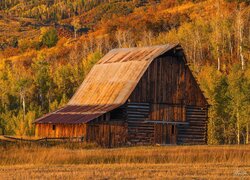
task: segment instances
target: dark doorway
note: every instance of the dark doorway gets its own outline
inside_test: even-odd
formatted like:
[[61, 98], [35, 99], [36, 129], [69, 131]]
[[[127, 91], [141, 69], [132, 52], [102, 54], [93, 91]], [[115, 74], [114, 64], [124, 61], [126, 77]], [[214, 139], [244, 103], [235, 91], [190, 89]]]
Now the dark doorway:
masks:
[[162, 127], [163, 125], [162, 130], [162, 144], [176, 144], [177, 134], [177, 132], [176, 125], [172, 124], [163, 124]]

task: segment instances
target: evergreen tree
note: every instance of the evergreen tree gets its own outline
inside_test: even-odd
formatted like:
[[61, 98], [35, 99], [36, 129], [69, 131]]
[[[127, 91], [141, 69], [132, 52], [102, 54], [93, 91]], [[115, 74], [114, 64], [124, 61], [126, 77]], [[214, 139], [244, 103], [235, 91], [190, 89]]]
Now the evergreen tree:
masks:
[[45, 33], [44, 35], [43, 33], [42, 40], [42, 44], [50, 48], [51, 47], [55, 46], [56, 45], [58, 41], [58, 37], [56, 29], [52, 28], [54, 29], [50, 29], [46, 32]]

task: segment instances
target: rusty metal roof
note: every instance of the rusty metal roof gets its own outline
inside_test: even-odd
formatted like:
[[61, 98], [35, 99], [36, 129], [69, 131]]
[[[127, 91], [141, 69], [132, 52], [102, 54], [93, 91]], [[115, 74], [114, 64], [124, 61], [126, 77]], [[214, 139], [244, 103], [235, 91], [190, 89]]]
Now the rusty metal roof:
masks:
[[51, 114], [45, 116], [35, 121], [37, 123], [85, 123], [95, 118], [124, 104], [132, 92], [152, 61], [159, 56], [178, 46], [178, 44], [168, 44], [166, 45], [136, 48], [121, 48], [112, 50], [97, 62], [91, 70], [77, 91], [71, 99], [66, 107]]
[[116, 49], [112, 50], [107, 54], [93, 67], [80, 87], [72, 98], [69, 102], [69, 105], [92, 105], [115, 104], [121, 104], [125, 103], [125, 102], [132, 92], [149, 65], [155, 58], [170, 50], [177, 46], [176, 44], [167, 44], [169, 45], [156, 46], [137, 48], [126, 48]]
[[69, 124], [74, 124], [85, 123], [100, 116], [102, 114], [66, 114], [56, 113], [52, 113], [47, 116], [39, 120], [35, 121], [35, 123], [52, 123]]
[[69, 124], [86, 123], [96, 118], [97, 118], [103, 114], [114, 109], [115, 108], [121, 106], [119, 105], [81, 105], [83, 106], [75, 105], [66, 105], [66, 106], [62, 108], [57, 111], [50, 113], [34, 121], [36, 123], [56, 123]]

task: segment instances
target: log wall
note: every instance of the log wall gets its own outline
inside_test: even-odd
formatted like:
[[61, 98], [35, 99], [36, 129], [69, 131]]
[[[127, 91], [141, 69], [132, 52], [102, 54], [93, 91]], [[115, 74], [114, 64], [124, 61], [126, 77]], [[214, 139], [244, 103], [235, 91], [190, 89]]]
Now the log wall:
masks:
[[154, 142], [154, 124], [146, 123], [144, 122], [149, 119], [150, 109], [150, 104], [148, 103], [127, 103], [127, 112], [128, 130], [128, 142], [131, 144], [153, 144]]
[[206, 144], [207, 142], [207, 115], [208, 111], [207, 108], [205, 108], [194, 106], [187, 106], [186, 109], [186, 121], [190, 124], [186, 125], [179, 125], [178, 130], [178, 144]]

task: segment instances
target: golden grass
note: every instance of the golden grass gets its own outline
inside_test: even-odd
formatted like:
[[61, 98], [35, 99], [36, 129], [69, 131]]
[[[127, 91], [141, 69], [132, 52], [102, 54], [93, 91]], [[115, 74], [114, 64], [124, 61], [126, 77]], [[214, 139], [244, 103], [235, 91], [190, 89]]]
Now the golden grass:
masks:
[[230, 164], [225, 165], [219, 164], [97, 164], [92, 165], [51, 165], [47, 166], [43, 165], [25, 165], [21, 166], [19, 165], [0, 168], [0, 177], [3, 179], [224, 179], [229, 179], [227, 180], [236, 179], [250, 179], [249, 172], [250, 174], [249, 167], [236, 167]]
[[1, 153], [0, 156], [0, 165], [29, 164], [98, 164], [102, 163], [106, 164], [121, 163], [233, 163], [250, 164], [250, 146], [173, 146], [155, 147], [151, 146], [108, 149], [95, 148], [89, 149], [71, 149], [63, 147], [56, 147], [26, 146], [11, 146], [6, 148], [0, 148]]
[[146, 179], [152, 178], [159, 179], [165, 178], [176, 179], [216, 179], [220, 178], [227, 179], [237, 178], [246, 179], [250, 179], [250, 146], [238, 146], [175, 146], [155, 147], [151, 146], [109, 149], [94, 148], [88, 149], [71, 149], [63, 147], [52, 147], [48, 148], [39, 146], [16, 146], [0, 147], [0, 179], [17, 177], [17, 179], [46, 179], [50, 178], [57, 179], [85, 179], [93, 178], [102, 179], [105, 177], [109, 179], [137, 178]]

